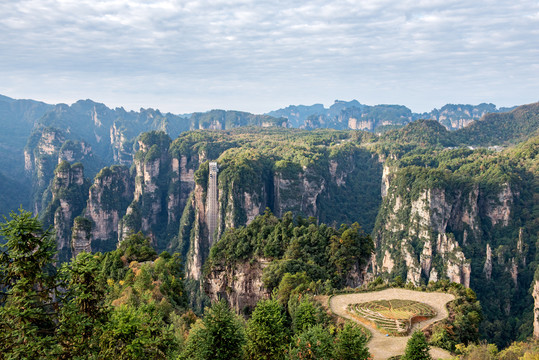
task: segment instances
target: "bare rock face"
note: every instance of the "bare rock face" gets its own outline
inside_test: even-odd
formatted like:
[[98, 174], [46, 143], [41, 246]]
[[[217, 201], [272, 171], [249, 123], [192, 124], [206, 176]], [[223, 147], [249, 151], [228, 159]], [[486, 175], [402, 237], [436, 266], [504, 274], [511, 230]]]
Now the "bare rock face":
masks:
[[42, 219], [45, 226], [52, 225], [54, 226], [58, 254], [58, 258], [61, 262], [69, 260], [72, 256], [72, 228], [75, 217], [81, 213], [86, 202], [86, 197], [88, 193], [88, 185], [84, 178], [84, 174], [83, 167], [80, 163], [72, 165], [64, 161], [58, 165], [55, 171], [55, 176], [48, 190], [52, 195], [52, 200], [42, 214]]
[[389, 251], [387, 250], [386, 249], [384, 256], [381, 268], [382, 272], [386, 272], [391, 273], [393, 270], [394, 266], [394, 262]]
[[86, 208], [86, 217], [92, 221], [93, 225], [91, 232], [92, 241], [105, 243], [100, 248], [106, 247], [106, 243], [111, 243], [110, 246], [118, 241], [118, 228], [121, 218], [125, 215], [127, 207], [133, 199], [134, 184], [128, 168], [123, 166], [114, 166], [102, 169], [99, 174], [95, 177], [94, 182], [89, 191], [89, 197]]
[[[141, 231], [151, 239], [152, 245], [160, 251], [165, 249], [168, 244], [166, 240], [166, 235], [168, 228], [168, 218], [176, 220], [179, 216], [169, 216], [167, 203], [169, 199], [169, 184], [174, 181], [171, 169], [171, 159], [169, 153], [170, 138], [163, 133], [155, 132], [143, 135], [139, 140], [139, 150], [135, 156], [134, 162], [135, 168], [135, 175], [134, 198], [120, 224], [119, 242], [129, 235]], [[178, 208], [172, 207], [171, 211], [180, 212]]]
[[348, 128], [354, 130], [360, 130], [373, 131], [375, 123], [374, 120], [363, 120], [351, 117], [350, 117], [348, 121]]
[[423, 274], [428, 275], [431, 273], [432, 259], [433, 255], [433, 251], [432, 242], [430, 241], [426, 241], [424, 245], [420, 258], [420, 263]]
[[[264, 210], [264, 204], [260, 201], [256, 201], [260, 199], [258, 199], [254, 196], [247, 192], [244, 192], [244, 207], [246, 214], [247, 220], [246, 225], [250, 224], [256, 216], [260, 215]], [[264, 193], [264, 189], [262, 188], [260, 193]]]
[[[60, 130], [51, 128], [45, 128], [34, 132], [31, 137], [24, 152], [25, 164], [25, 169], [33, 180], [33, 192], [36, 194], [43, 194], [54, 177], [54, 169], [63, 161], [72, 162], [82, 162], [84, 163], [93, 161], [93, 155], [91, 146], [83, 141], [70, 141], [68, 135]], [[35, 197], [32, 207], [35, 214], [43, 211], [47, 202], [38, 197]]]
[[381, 185], [381, 196], [384, 197], [387, 195], [387, 192], [390, 186], [390, 182], [392, 177], [393, 172], [391, 167], [385, 164], [384, 163], [383, 169]]
[[[506, 185], [497, 196], [497, 202], [484, 202], [476, 184], [467, 189], [453, 189], [449, 191], [442, 188], [421, 189], [413, 199], [400, 192], [388, 182], [388, 187], [382, 186], [382, 194], [386, 190], [381, 212], [385, 215], [375, 233], [375, 241], [377, 245], [377, 260], [381, 265], [374, 268], [383, 273], [391, 273], [392, 267], [388, 267], [388, 259], [396, 259], [402, 257], [406, 266], [408, 281], [417, 284], [421, 275], [428, 281], [434, 281], [443, 276], [466, 286], [470, 285], [472, 268], [463, 248], [472, 242], [481, 241], [481, 214], [486, 214], [495, 225], [507, 226], [510, 218], [513, 194]], [[486, 277], [490, 278], [492, 271], [492, 249], [487, 247], [487, 261], [483, 269]], [[443, 262], [432, 263], [437, 256]], [[389, 174], [389, 169], [385, 166], [384, 173]], [[408, 244], [417, 244], [413, 248]]]
[[488, 245], [487, 243], [486, 250], [486, 257], [485, 264], [483, 270], [484, 271], [486, 280], [488, 281], [491, 279], [492, 273], [492, 250], [489, 243]]
[[410, 243], [409, 239], [403, 239], [401, 244], [400, 249], [401, 254], [400, 255], [404, 261], [407, 271], [406, 281], [411, 283], [415, 285], [415, 286], [419, 285], [420, 278], [421, 274], [421, 268], [416, 257], [413, 255], [414, 251], [413, 247]]
[[[281, 217], [285, 212], [290, 211], [294, 213], [300, 213], [306, 216], [312, 216], [317, 217], [318, 213], [317, 204], [317, 200], [326, 187], [326, 180], [308, 169], [303, 169], [303, 171], [293, 178], [287, 178], [280, 173], [276, 173], [274, 178], [275, 190], [275, 212], [276, 216]], [[300, 197], [298, 200], [298, 194]]]
[[534, 282], [532, 295], [534, 299], [534, 320], [533, 322], [534, 330], [533, 334], [534, 338], [538, 339], [539, 337], [539, 279], [536, 279]]
[[78, 217], [74, 219], [74, 224], [72, 230], [71, 244], [72, 248], [72, 256], [75, 258], [79, 253], [84, 252], [92, 252], [91, 243], [91, 231], [92, 223], [87, 219], [82, 217]]
[[264, 259], [255, 259], [251, 261], [238, 263], [232, 266], [224, 265], [216, 266], [205, 280], [204, 289], [213, 302], [223, 297], [237, 313], [241, 313], [248, 314], [254, 309], [258, 301], [265, 298], [269, 298], [270, 294], [264, 286], [262, 280], [262, 272], [269, 262]]
[[130, 165], [132, 162], [133, 153], [132, 144], [129, 143], [128, 138], [116, 122], [110, 128], [110, 132], [109, 136], [112, 149], [114, 162], [121, 165]]
[[498, 193], [497, 200], [490, 202], [487, 206], [487, 215], [491, 220], [493, 226], [500, 222], [503, 226], [507, 226], [509, 222], [511, 213], [511, 209], [513, 202], [513, 197], [514, 195], [509, 184], [504, 184], [502, 191]]
[[200, 185], [196, 185], [195, 188], [191, 206], [194, 208], [195, 216], [193, 234], [193, 238], [190, 244], [189, 252], [187, 257], [186, 266], [186, 276], [191, 279], [198, 280], [201, 278], [202, 268], [209, 254], [209, 239], [207, 235], [206, 214], [206, 209], [204, 195], [204, 188]]

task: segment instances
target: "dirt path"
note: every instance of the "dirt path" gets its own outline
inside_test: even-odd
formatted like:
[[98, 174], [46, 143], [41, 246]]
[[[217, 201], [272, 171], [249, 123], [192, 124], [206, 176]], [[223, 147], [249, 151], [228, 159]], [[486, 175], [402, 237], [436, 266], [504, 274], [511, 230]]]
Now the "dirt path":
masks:
[[[448, 316], [445, 304], [455, 298], [453, 295], [444, 293], [431, 293], [402, 289], [388, 289], [380, 291], [374, 292], [341, 295], [337, 295], [331, 298], [330, 303], [330, 307], [333, 312], [339, 316], [358, 322], [346, 312], [347, 304], [366, 302], [375, 300], [407, 299], [426, 303], [435, 309], [437, 315], [430, 319], [422, 322], [415, 325], [414, 328], [422, 328], [432, 323], [440, 320]], [[375, 360], [384, 360], [392, 356], [403, 354], [407, 342], [410, 336], [404, 337], [400, 337], [386, 336], [374, 327], [360, 323], [371, 331], [372, 336], [368, 344], [369, 350]], [[446, 359], [451, 358], [450, 352], [437, 348], [431, 348], [431, 354], [434, 359]]]

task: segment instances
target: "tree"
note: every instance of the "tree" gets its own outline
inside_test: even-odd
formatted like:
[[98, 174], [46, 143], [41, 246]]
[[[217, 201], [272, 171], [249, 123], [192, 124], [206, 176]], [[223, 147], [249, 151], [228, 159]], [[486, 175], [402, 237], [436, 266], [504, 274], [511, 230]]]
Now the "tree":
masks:
[[132, 261], [137, 261], [142, 262], [150, 260], [153, 260], [158, 257], [156, 251], [152, 247], [150, 243], [150, 239], [145, 236], [142, 232], [138, 232], [138, 233], [130, 235], [119, 244], [118, 248], [119, 252], [123, 253], [122, 258], [127, 264]]
[[100, 259], [98, 255], [82, 252], [69, 264], [63, 264], [60, 274], [64, 281], [64, 285], [67, 290], [65, 294], [64, 303], [60, 311], [58, 333], [58, 340], [62, 347], [62, 358], [77, 358], [86, 359], [91, 358], [99, 352], [99, 345], [98, 341], [104, 324], [108, 321], [108, 312], [104, 305], [105, 295], [105, 283], [100, 271]]
[[283, 308], [275, 298], [268, 300], [262, 300], [258, 302], [247, 325], [247, 344], [246, 348], [249, 359], [284, 359], [284, 351], [289, 341], [288, 336], [287, 319]]
[[404, 355], [402, 356], [401, 360], [428, 360], [432, 359], [429, 353], [430, 348], [428, 344], [424, 334], [420, 331], [415, 331], [411, 337], [408, 341], [406, 346]]
[[109, 320], [104, 326], [103, 331], [99, 339], [100, 354], [96, 357], [100, 359], [116, 359], [120, 360], [145, 359], [167, 359], [174, 355], [177, 345], [172, 329], [164, 323], [155, 305], [152, 304], [135, 307], [123, 304], [117, 307], [112, 312]]
[[51, 232], [43, 229], [37, 217], [33, 217], [31, 213], [20, 209], [18, 213], [14, 212], [10, 214], [11, 220], [0, 224], [0, 235], [6, 240], [5, 247], [6, 251], [1, 253], [0, 264], [0, 288], [2, 292], [0, 312], [0, 352], [6, 359], [38, 359], [50, 357], [56, 351], [54, 337], [56, 314], [53, 305], [53, 295], [56, 285], [55, 277], [51, 272], [51, 265], [55, 247], [55, 243]]
[[288, 309], [292, 322], [292, 328], [295, 334], [300, 333], [317, 324], [324, 326], [328, 324], [330, 320], [326, 312], [319, 303], [313, 300], [310, 296], [295, 295], [290, 298], [288, 305]]
[[335, 358], [342, 360], [366, 360], [371, 356], [366, 346], [367, 339], [365, 335], [359, 327], [349, 322], [347, 322], [338, 334], [335, 346]]
[[357, 282], [350, 278], [350, 274], [360, 273], [361, 269], [366, 263], [374, 250], [374, 244], [369, 235], [364, 234], [357, 222], [348, 227], [343, 225], [339, 231], [341, 236], [334, 235], [331, 239], [329, 249], [329, 261], [335, 268], [337, 276], [344, 280], [345, 285], [352, 286], [358, 286]]
[[201, 320], [197, 321], [191, 330], [184, 349], [180, 356], [180, 359], [213, 359], [217, 360], [236, 359], [243, 359], [243, 346], [245, 342], [245, 331], [243, 325], [240, 320], [230, 309], [225, 301], [221, 300], [213, 304], [211, 308], [206, 309], [205, 317]]
[[328, 359], [326, 360], [333, 359], [334, 346], [333, 343], [333, 338], [329, 332], [320, 325], [317, 325], [310, 328], [298, 335], [296, 337], [292, 342], [288, 355], [288, 359]]

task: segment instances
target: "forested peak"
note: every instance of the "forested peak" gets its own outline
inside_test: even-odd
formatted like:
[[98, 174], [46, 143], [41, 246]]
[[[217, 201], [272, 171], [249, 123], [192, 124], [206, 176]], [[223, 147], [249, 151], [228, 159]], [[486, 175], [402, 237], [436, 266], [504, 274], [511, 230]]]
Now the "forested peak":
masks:
[[380, 142], [396, 142], [402, 144], [410, 144], [442, 146], [451, 146], [453, 143], [450, 138], [450, 132], [442, 125], [438, 122], [433, 120], [418, 120], [408, 124], [401, 129], [389, 131], [380, 137]]
[[141, 146], [141, 150], [145, 149], [150, 148], [154, 145], [157, 145], [161, 149], [168, 148], [171, 142], [170, 138], [165, 132], [161, 131], [150, 131], [141, 134], [138, 139], [139, 145]]
[[520, 106], [506, 113], [493, 113], [487, 114], [467, 127], [456, 131], [453, 136], [458, 143], [474, 146], [505, 145], [513, 144], [524, 141], [537, 134], [539, 127], [539, 102], [526, 105]]

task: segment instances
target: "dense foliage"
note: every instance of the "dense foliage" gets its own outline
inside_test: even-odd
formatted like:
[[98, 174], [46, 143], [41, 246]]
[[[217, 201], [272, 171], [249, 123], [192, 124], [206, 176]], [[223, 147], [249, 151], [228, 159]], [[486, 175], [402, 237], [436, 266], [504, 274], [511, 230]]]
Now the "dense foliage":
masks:
[[0, 287], [3, 292], [0, 301], [0, 331], [2, 358], [15, 359], [75, 358], [80, 359], [105, 358], [127, 359], [144, 358], [169, 358], [178, 352], [183, 341], [181, 316], [185, 317], [187, 303], [183, 287], [183, 271], [179, 256], [166, 253], [157, 256], [146, 238], [139, 234], [127, 238], [117, 250], [104, 255], [83, 253], [56, 271], [53, 266], [54, 242], [50, 232], [44, 231], [38, 220], [29, 213], [22, 210], [18, 214], [12, 213], [12, 219], [1, 225], [1, 236], [6, 240], [0, 263]]
[[357, 223], [351, 226], [343, 225], [337, 230], [324, 224], [317, 225], [315, 218], [305, 219], [298, 217], [294, 219], [291, 213], [287, 213], [283, 218], [278, 220], [268, 209], [265, 214], [258, 217], [246, 227], [228, 230], [212, 248], [206, 264], [207, 274], [215, 266], [222, 264], [229, 266], [255, 258], [264, 258], [272, 260], [264, 270], [263, 280], [266, 287], [270, 290], [277, 288], [281, 298], [287, 299], [296, 288], [307, 287], [312, 283], [314, 287], [322, 289], [341, 288], [352, 281], [351, 276], [358, 275], [369, 259], [374, 249], [372, 241], [368, 235], [364, 234]]

